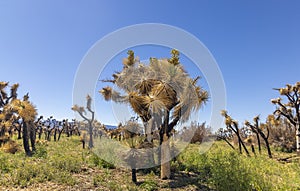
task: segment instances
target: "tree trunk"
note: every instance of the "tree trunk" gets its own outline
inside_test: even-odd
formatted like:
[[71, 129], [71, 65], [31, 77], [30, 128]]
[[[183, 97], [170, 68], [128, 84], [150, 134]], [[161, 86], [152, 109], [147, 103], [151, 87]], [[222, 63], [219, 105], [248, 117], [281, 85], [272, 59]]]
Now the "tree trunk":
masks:
[[161, 179], [170, 179], [171, 175], [170, 168], [170, 158], [171, 160], [170, 150], [169, 139], [166, 133], [163, 136], [163, 141], [161, 145]]
[[38, 134], [38, 139], [40, 140], [42, 135], [42, 131], [43, 133], [42, 129], [43, 131], [42, 127], [39, 127]]
[[27, 156], [31, 156], [31, 153], [29, 145], [28, 131], [28, 127], [26, 122], [23, 122], [23, 137], [22, 135], [23, 139], [23, 144], [25, 152]]
[[93, 148], [93, 127], [91, 121], [89, 124], [89, 137], [90, 135], [89, 143], [89, 147], [90, 149]]
[[259, 128], [258, 131], [265, 142], [268, 153], [269, 158], [272, 158], [272, 155], [268, 140], [268, 138]]
[[47, 141], [51, 141], [51, 135], [50, 137], [52, 129], [48, 129], [47, 136]]
[[132, 180], [134, 183], [138, 183], [137, 182], [136, 169], [132, 169]]
[[235, 150], [234, 146], [225, 138], [221, 138], [234, 150]]
[[171, 157], [169, 141], [169, 110], [165, 111], [164, 121], [160, 132], [160, 141], [162, 144], [160, 145], [161, 149], [160, 163], [161, 165], [161, 179], [170, 179], [171, 175], [170, 168], [170, 161]]
[[259, 154], [261, 154], [261, 145], [259, 136], [258, 132], [255, 131], [255, 132], [257, 139], [258, 144]]
[[255, 149], [254, 145], [252, 143], [251, 145], [251, 149], [253, 154], [256, 156]]
[[64, 129], [64, 126], [61, 130], [57, 130], [59, 131], [58, 138], [57, 142], [58, 141], [59, 141], [62, 133]]
[[36, 134], [35, 126], [33, 122], [29, 122], [30, 126], [29, 128], [30, 130], [29, 134], [31, 146], [32, 147], [32, 151], [35, 151], [36, 150], [35, 146]]
[[241, 138], [239, 138], [242, 146], [243, 146], [244, 149], [248, 157], [249, 155], [250, 157], [250, 153], [249, 153], [247, 148]]
[[21, 132], [21, 124], [18, 130], [17, 128], [18, 134], [18, 138], [16, 139], [22, 139]]
[[57, 128], [55, 128], [54, 133], [54, 141], [57, 141]]
[[271, 151], [268, 140], [266, 138], [265, 141], [268, 153], [269, 158], [272, 158], [272, 154]]
[[300, 124], [296, 125], [296, 147], [297, 155], [300, 156]]

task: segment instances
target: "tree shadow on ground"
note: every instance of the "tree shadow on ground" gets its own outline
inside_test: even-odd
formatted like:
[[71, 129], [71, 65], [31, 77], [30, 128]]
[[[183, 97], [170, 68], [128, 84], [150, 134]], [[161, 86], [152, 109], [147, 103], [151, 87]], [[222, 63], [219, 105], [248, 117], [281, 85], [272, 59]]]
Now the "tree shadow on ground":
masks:
[[172, 189], [180, 189], [184, 190], [188, 189], [206, 191], [216, 191], [210, 188], [206, 185], [202, 183], [201, 184], [201, 180], [199, 174], [192, 173], [190, 172], [185, 172], [181, 171], [173, 174], [172, 178], [168, 183], [168, 187]]

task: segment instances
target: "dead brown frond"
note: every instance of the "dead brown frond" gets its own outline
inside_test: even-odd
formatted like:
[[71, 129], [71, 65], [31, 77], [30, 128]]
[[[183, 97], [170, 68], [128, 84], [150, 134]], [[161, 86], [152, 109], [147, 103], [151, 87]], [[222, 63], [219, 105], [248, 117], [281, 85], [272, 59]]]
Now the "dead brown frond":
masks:
[[80, 113], [86, 113], [85, 109], [83, 108], [85, 107], [79, 106], [76, 104], [74, 105], [73, 105], [71, 109], [74, 111], [76, 111]]
[[155, 85], [152, 90], [150, 96], [155, 97], [156, 100], [160, 100], [163, 104], [164, 102], [165, 107], [169, 110], [173, 108], [177, 102], [177, 96], [176, 92], [171, 86], [166, 83], [160, 83], [156, 85]]
[[19, 84], [17, 83], [15, 84], [13, 84], [11, 88], [11, 94], [12, 98], [17, 98], [17, 90], [19, 86]]
[[8, 82], [2, 82], [1, 80], [0, 85], [0, 90], [4, 89], [6, 86], [7, 88]]
[[135, 92], [131, 92], [130, 94], [129, 92], [129, 102], [133, 110], [140, 115], [144, 115], [149, 112], [149, 108], [147, 106], [147, 97], [145, 96], [141, 96], [137, 94], [139, 93]]
[[164, 103], [160, 100], [155, 98], [147, 97], [147, 101], [146, 102], [150, 112], [152, 113], [150, 114], [156, 114], [160, 116], [162, 116], [164, 111], [168, 109], [166, 107]]
[[106, 101], [110, 101], [112, 97], [112, 88], [110, 87], [106, 87], [104, 88], [98, 92], [101, 93]]
[[125, 67], [133, 66], [135, 64], [134, 53], [132, 50], [130, 50], [127, 52], [128, 56], [128, 57], [123, 59], [124, 68]]
[[1, 90], [1, 95], [3, 100], [7, 99], [8, 97], [7, 93], [2, 89]]
[[23, 97], [23, 101], [28, 101], [29, 99], [29, 93], [25, 94]]
[[23, 119], [25, 121], [34, 121], [37, 115], [37, 111], [34, 105], [33, 106], [30, 102], [26, 101], [25, 101], [23, 102], [24, 106], [22, 108], [21, 112], [19, 112], [19, 114]]
[[2, 148], [4, 152], [14, 154], [18, 151], [20, 150], [20, 149], [19, 145], [14, 141], [10, 140], [4, 144]]
[[87, 98], [87, 106], [86, 106], [88, 110], [91, 110], [91, 105], [92, 99], [89, 94], [88, 96], [87, 94], [86, 100]]

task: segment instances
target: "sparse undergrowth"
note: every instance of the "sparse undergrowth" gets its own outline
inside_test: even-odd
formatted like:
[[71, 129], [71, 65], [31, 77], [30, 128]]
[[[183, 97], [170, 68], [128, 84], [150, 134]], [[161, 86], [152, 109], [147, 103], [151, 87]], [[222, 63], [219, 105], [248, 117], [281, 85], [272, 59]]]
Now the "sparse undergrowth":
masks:
[[[58, 142], [39, 142], [37, 145], [37, 152], [31, 157], [26, 157], [22, 151], [19, 151], [14, 154], [9, 154], [0, 149], [0, 189], [17, 190], [23, 189], [28, 190], [139, 190], [219, 190], [300, 190], [300, 166], [299, 162], [292, 162], [283, 164], [274, 159], [268, 159], [266, 155], [254, 157], [249, 157], [241, 155], [229, 148], [223, 142], [216, 142], [208, 152], [200, 155], [199, 145], [192, 144], [172, 162], [173, 179], [160, 181], [157, 172], [143, 173], [142, 171], [138, 173], [138, 184], [136, 185], [131, 182], [130, 170], [115, 168], [115, 166], [101, 159], [91, 151], [82, 149], [80, 141], [78, 137], [65, 137]], [[277, 158], [282, 156], [281, 152], [275, 152]], [[21, 142], [16, 142], [21, 145]]]
[[[261, 190], [265, 191], [270, 190], [285, 190], [283, 191], [292, 190], [300, 190], [300, 166], [299, 161], [284, 164], [279, 162], [275, 159], [268, 159], [267, 153], [265, 153], [261, 156], [252, 157], [248, 157], [245, 155], [241, 155], [237, 152], [226, 146], [221, 142], [216, 142], [210, 150], [210, 151], [203, 154], [199, 154], [200, 151], [196, 152], [198, 148], [196, 145], [190, 145], [188, 149], [178, 157], [177, 162], [172, 163], [177, 168], [189, 172], [193, 172], [197, 174], [200, 182], [205, 183], [220, 191], [225, 191], [229, 190], [233, 191], [246, 190]], [[281, 153], [277, 153], [278, 158]]]

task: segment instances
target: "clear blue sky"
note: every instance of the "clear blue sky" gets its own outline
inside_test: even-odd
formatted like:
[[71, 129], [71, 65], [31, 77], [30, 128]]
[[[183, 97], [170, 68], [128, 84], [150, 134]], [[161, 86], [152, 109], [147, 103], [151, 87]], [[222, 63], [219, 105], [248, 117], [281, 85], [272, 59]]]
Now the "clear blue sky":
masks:
[[[275, 0], [271, 1], [233, 1], [229, 0], [217, 1], [205, 0], [183, 1], [120, 1], [113, 0], [91, 1], [64, 1], [58, 0], [30, 1], [1, 0], [0, 5], [0, 80], [12, 83], [20, 83], [19, 96], [29, 92], [31, 99], [37, 107], [40, 114], [46, 116], [54, 115], [58, 119], [73, 117], [73, 113], [70, 109], [72, 105], [72, 94], [73, 82], [77, 68], [86, 53], [94, 43], [106, 35], [120, 28], [139, 23], [162, 23], [172, 25], [184, 29], [197, 37], [208, 48], [215, 58], [220, 68], [224, 78], [227, 94], [227, 109], [232, 116], [240, 120], [251, 119], [254, 115], [261, 114], [263, 118], [273, 111], [274, 107], [268, 100], [278, 96], [272, 88], [299, 81], [300, 63], [300, 2], [296, 0], [284, 1]], [[113, 123], [108, 111], [99, 112], [106, 109], [98, 108], [99, 119], [105, 123]], [[100, 107], [104, 106], [101, 99], [95, 98]]]

